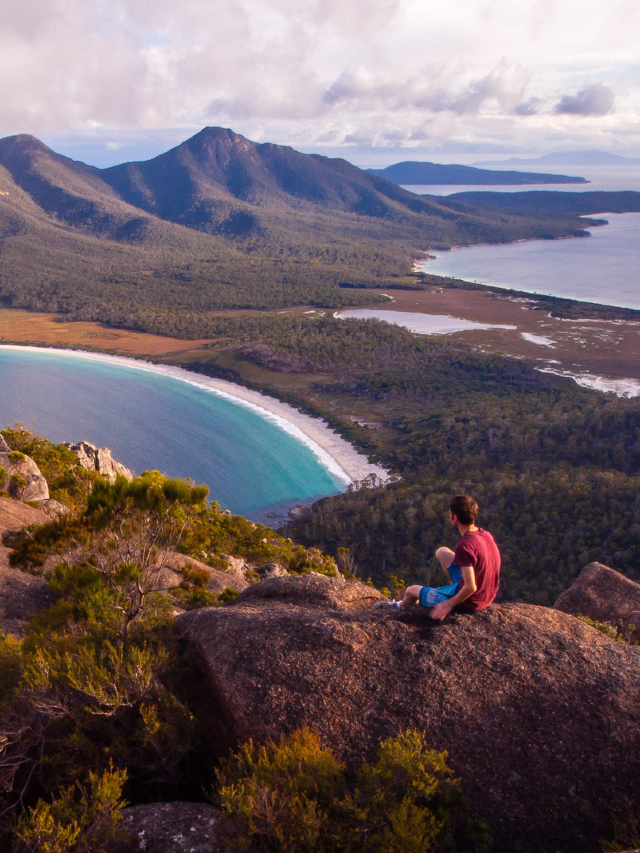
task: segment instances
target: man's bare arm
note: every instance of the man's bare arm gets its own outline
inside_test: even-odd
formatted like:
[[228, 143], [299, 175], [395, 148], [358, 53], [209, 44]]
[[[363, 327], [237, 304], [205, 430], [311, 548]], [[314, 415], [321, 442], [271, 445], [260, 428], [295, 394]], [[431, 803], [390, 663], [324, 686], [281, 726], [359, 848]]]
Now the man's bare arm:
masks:
[[446, 617], [453, 609], [472, 595], [477, 589], [474, 567], [470, 566], [463, 566], [461, 569], [463, 580], [463, 584], [459, 591], [451, 598], [434, 606], [429, 612], [430, 618], [440, 621]]

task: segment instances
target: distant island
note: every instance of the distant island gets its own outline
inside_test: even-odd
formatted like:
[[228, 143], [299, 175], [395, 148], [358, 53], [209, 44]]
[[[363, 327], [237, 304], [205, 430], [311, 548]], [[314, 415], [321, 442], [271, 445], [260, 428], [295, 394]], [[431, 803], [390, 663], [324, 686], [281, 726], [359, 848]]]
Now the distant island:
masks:
[[548, 165], [577, 167], [582, 166], [621, 166], [640, 165], [640, 158], [631, 158], [600, 151], [575, 151], [573, 152], [562, 152], [550, 153], [539, 157], [521, 158], [513, 157], [505, 160], [483, 161], [476, 162], [474, 166], [482, 167], [487, 166], [491, 167], [498, 166], [544, 166]]
[[404, 185], [508, 185], [586, 183], [587, 179], [583, 177], [541, 173], [531, 173], [515, 171], [499, 171], [455, 164], [448, 165], [416, 161], [404, 161], [382, 169], [367, 169], [368, 172], [397, 184]]

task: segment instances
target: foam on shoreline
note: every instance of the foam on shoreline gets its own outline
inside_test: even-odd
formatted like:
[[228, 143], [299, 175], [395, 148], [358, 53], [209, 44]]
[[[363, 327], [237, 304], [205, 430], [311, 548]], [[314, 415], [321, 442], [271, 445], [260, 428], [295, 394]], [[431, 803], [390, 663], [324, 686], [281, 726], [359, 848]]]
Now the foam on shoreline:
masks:
[[534, 368], [540, 372], [547, 373], [571, 379], [581, 386], [604, 393], [613, 393], [619, 397], [630, 398], [640, 396], [640, 381], [632, 378], [624, 379], [611, 379], [604, 377], [586, 373], [582, 374], [563, 370], [538, 367]]
[[0, 349], [42, 353], [105, 363], [158, 375], [166, 376], [217, 395], [254, 412], [283, 430], [310, 449], [323, 467], [345, 486], [364, 479], [372, 474], [386, 482], [389, 473], [383, 468], [371, 463], [350, 444], [332, 429], [326, 421], [303, 414], [292, 406], [229, 381], [200, 375], [179, 367], [153, 363], [139, 359], [80, 350], [7, 344], [1, 344]]

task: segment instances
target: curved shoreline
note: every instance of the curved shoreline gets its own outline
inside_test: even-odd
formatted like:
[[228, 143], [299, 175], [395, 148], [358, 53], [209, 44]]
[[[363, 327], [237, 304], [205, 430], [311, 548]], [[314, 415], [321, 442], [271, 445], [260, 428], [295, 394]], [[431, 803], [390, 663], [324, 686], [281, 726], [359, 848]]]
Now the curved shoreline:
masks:
[[166, 376], [207, 391], [253, 411], [280, 428], [309, 448], [314, 454], [322, 466], [345, 486], [364, 479], [372, 474], [386, 482], [389, 473], [380, 466], [371, 463], [350, 444], [333, 430], [326, 421], [314, 418], [300, 412], [291, 405], [229, 381], [205, 376], [171, 365], [156, 364], [142, 359], [80, 350], [40, 346], [12, 344], [0, 344], [0, 349], [44, 353], [112, 364], [149, 373]]

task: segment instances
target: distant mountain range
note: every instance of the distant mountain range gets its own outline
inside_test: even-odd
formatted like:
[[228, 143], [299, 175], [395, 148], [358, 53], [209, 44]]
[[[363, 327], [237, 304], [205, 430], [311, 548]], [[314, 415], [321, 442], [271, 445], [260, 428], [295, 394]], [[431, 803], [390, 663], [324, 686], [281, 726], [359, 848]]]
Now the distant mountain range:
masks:
[[585, 178], [565, 175], [483, 169], [457, 164], [448, 165], [416, 161], [404, 161], [382, 169], [368, 169], [367, 171], [377, 176], [401, 185], [519, 185], [534, 184], [583, 183], [587, 182]]
[[488, 167], [501, 166], [544, 166], [548, 165], [577, 167], [588, 166], [621, 166], [640, 165], [640, 158], [631, 158], [600, 151], [579, 151], [575, 152], [556, 152], [533, 158], [510, 158], [505, 160], [479, 161], [474, 166]]
[[99, 169], [59, 155], [32, 136], [22, 135], [0, 139], [0, 305], [63, 312], [76, 319], [94, 319], [137, 328], [165, 328], [152, 318], [171, 314], [170, 332], [188, 335], [189, 321], [175, 319], [185, 312], [203, 312], [225, 308], [275, 308], [299, 304], [334, 306], [363, 302], [356, 288], [374, 285], [392, 286], [411, 271], [414, 257], [431, 248], [542, 237], [568, 236], [582, 231], [585, 225], [573, 216], [562, 217], [500, 212], [444, 198], [417, 195], [339, 159], [303, 154], [285, 146], [254, 143], [226, 128], [206, 128], [187, 141], [152, 160]]

